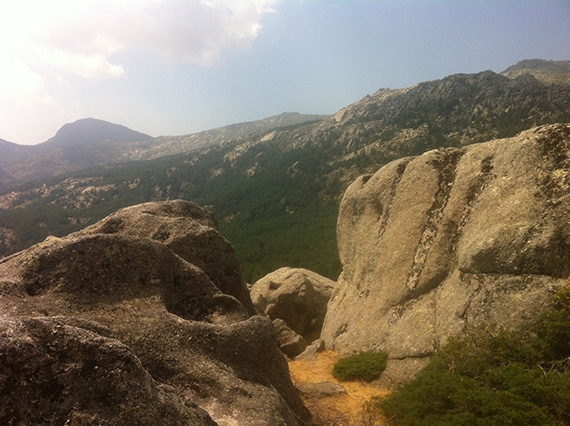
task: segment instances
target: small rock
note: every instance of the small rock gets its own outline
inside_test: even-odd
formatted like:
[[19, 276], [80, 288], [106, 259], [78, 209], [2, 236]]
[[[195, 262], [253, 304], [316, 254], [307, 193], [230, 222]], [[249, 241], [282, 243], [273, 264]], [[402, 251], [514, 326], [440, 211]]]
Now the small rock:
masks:
[[316, 361], [318, 358], [318, 354], [325, 350], [325, 342], [321, 339], [317, 339], [312, 343], [299, 355], [295, 358], [296, 360], [311, 361]]
[[283, 320], [279, 319], [275, 319], [273, 322], [277, 333], [278, 344], [281, 351], [291, 359], [302, 353], [307, 348], [307, 343], [303, 337], [291, 330]]
[[346, 394], [347, 392], [345, 388], [340, 384], [328, 381], [323, 382], [315, 383], [304, 383], [297, 386], [297, 387], [302, 395], [315, 399], [319, 399], [339, 395]]

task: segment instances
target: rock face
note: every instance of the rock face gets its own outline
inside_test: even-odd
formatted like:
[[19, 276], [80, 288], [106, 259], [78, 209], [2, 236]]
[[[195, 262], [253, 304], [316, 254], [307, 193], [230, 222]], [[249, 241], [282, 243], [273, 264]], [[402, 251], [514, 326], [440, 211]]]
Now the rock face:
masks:
[[2, 399], [0, 406], [0, 423], [7, 424], [93, 425], [97, 424], [150, 425], [165, 422], [170, 425], [216, 425], [209, 415], [191, 402], [176, 396], [167, 386], [158, 386], [130, 348], [118, 341], [70, 323], [65, 317], [49, 318], [20, 318], [0, 319], [0, 357], [3, 373], [0, 388]]
[[361, 177], [348, 188], [341, 203], [337, 232], [343, 271], [330, 301], [322, 335], [328, 348], [347, 353], [368, 348], [389, 350], [392, 361], [386, 373], [397, 381], [412, 375], [450, 334], [461, 330], [468, 324], [492, 322], [512, 327], [523, 327], [548, 305], [554, 292], [566, 285], [570, 269], [570, 125], [560, 124], [541, 127], [524, 132], [515, 137], [457, 149], [453, 148], [430, 151], [418, 157], [404, 158], [388, 164], [372, 176]]
[[237, 298], [250, 314], [255, 314], [255, 310], [233, 247], [217, 230], [217, 222], [211, 213], [191, 203], [179, 200], [166, 203], [146, 203], [122, 209], [75, 235], [106, 234], [118, 234], [151, 239], [162, 243], [179, 256], [202, 269], [216, 286], [224, 293], [229, 294]]
[[[177, 218], [188, 223], [190, 214], [179, 216], [177, 212], [195, 212], [195, 228], [199, 234], [212, 223], [209, 214], [186, 202], [167, 202], [143, 205], [132, 209], [133, 214], [129, 220], [105, 221], [84, 232], [61, 239], [52, 238], [27, 250], [0, 261], [0, 362], [2, 366], [0, 385], [0, 424], [29, 424], [35, 421], [57, 424], [153, 425], [163, 423], [178, 425], [301, 425], [310, 418], [290, 379], [287, 364], [277, 345], [275, 329], [268, 319], [252, 315], [234, 295], [220, 291], [205, 271], [184, 259], [157, 239], [140, 237], [131, 229], [138, 221], [149, 231], [182, 229], [164, 223]], [[217, 239], [201, 258], [207, 267], [217, 261], [221, 267], [234, 264], [225, 250], [216, 253]], [[113, 224], [124, 226], [125, 232], [96, 232], [97, 227], [108, 230]], [[171, 216], [155, 212], [171, 212]]]
[[319, 337], [322, 326], [327, 309], [327, 305], [335, 285], [334, 281], [306, 269], [285, 267], [270, 273], [255, 283], [251, 290], [251, 297], [257, 310], [273, 320], [278, 318], [284, 320], [287, 326], [300, 335], [308, 342], [312, 342]]

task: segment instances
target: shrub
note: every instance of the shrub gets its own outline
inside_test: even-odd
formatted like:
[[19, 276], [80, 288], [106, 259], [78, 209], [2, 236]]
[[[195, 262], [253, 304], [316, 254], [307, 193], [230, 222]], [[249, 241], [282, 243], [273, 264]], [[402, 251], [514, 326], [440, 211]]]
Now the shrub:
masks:
[[524, 332], [513, 332], [489, 325], [467, 329], [463, 334], [450, 339], [447, 345], [441, 348], [426, 367], [411, 381], [400, 387], [385, 399], [375, 399], [371, 403], [382, 410], [388, 419], [400, 426], [478, 426], [533, 425], [541, 426], [570, 425], [570, 288], [566, 288], [556, 296], [554, 306], [541, 315], [534, 328]]
[[356, 354], [341, 359], [334, 364], [332, 373], [335, 378], [340, 381], [354, 381], [361, 380], [369, 382], [377, 379], [386, 367], [388, 357], [388, 353], [383, 351], [362, 351]]
[[537, 346], [542, 350], [544, 358], [558, 360], [570, 357], [570, 286], [560, 291], [555, 297], [553, 307], [547, 310], [539, 317], [536, 328], [537, 340]]

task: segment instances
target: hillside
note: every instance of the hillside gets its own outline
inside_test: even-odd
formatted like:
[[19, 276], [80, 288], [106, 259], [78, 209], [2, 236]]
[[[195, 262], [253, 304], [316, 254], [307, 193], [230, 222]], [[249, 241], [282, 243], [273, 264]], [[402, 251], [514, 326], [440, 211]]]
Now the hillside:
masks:
[[1, 254], [7, 254], [26, 247], [50, 234], [63, 235], [95, 221], [121, 207], [146, 201], [182, 198], [210, 207], [219, 219], [221, 232], [235, 245], [247, 280], [252, 281], [282, 266], [304, 267], [335, 279], [340, 271], [335, 232], [339, 200], [346, 187], [359, 175], [372, 172], [390, 161], [441, 147], [458, 147], [502, 137], [512, 136], [523, 130], [542, 124], [570, 121], [570, 86], [546, 85], [529, 74], [512, 78], [489, 71], [476, 74], [458, 74], [399, 90], [382, 89], [322, 120], [263, 130], [239, 136], [218, 139], [217, 145], [201, 146], [199, 138], [171, 139], [183, 154], [98, 168], [44, 182], [40, 185], [30, 184], [0, 198]]
[[31, 157], [31, 152], [26, 146], [22, 146], [2, 139], [0, 139], [0, 168], [4, 167], [13, 163], [21, 161]]
[[175, 154], [186, 153], [218, 145], [233, 138], [272, 128], [322, 119], [322, 116], [293, 113], [284, 113], [277, 116], [251, 122], [235, 124], [184, 136], [163, 136], [155, 138], [120, 125], [92, 118], [79, 120], [65, 125], [51, 138], [45, 142], [34, 146], [24, 146], [7, 143], [0, 143], [0, 154], [7, 153], [2, 158], [0, 165], [0, 193], [12, 189], [14, 185], [65, 174], [95, 166], [137, 160], [147, 160]]
[[529, 74], [546, 84], [559, 84], [570, 85], [570, 61], [548, 61], [536, 59], [531, 60], [524, 60], [508, 68], [500, 74], [502, 74], [512, 79], [524, 74]]

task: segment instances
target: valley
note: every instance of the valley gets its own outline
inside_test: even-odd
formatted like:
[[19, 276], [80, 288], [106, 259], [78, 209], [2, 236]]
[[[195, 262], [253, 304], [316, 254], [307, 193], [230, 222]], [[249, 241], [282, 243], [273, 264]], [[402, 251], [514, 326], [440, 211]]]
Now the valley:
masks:
[[[153, 138], [113, 124], [88, 119], [66, 125], [50, 143], [30, 149], [2, 141], [5, 152], [0, 199], [0, 355], [0, 424], [62, 424], [252, 426], [364, 426], [567, 425], [570, 411], [570, 322], [570, 88], [563, 77], [568, 62], [523, 61], [502, 73], [458, 74], [399, 90], [383, 89], [327, 117], [290, 114], [177, 138]], [[80, 136], [86, 124], [100, 130]], [[122, 150], [129, 159], [107, 156]]]
[[[340, 271], [335, 232], [339, 201], [345, 189], [359, 175], [370, 173], [392, 160], [441, 147], [459, 147], [500, 137], [507, 137], [537, 125], [570, 121], [570, 86], [550, 80], [552, 64], [548, 61], [522, 62], [514, 79], [489, 71], [473, 74], [458, 74], [399, 90], [380, 90], [328, 117], [285, 114], [258, 122], [235, 125], [187, 136], [149, 139], [143, 142], [104, 142], [72, 150], [74, 160], [62, 160], [60, 169], [49, 162], [52, 174], [36, 182], [26, 170], [42, 171], [37, 162], [47, 162], [46, 157], [35, 157], [2, 167], [0, 174], [3, 189], [0, 198], [0, 255], [7, 255], [40, 241], [49, 235], [61, 236], [94, 222], [121, 207], [152, 200], [187, 199], [212, 209], [220, 223], [220, 229], [235, 246], [247, 280], [252, 282], [280, 266], [306, 267], [336, 280]], [[83, 167], [93, 165], [94, 157], [99, 163], [113, 162], [69, 173], [66, 163]]]

